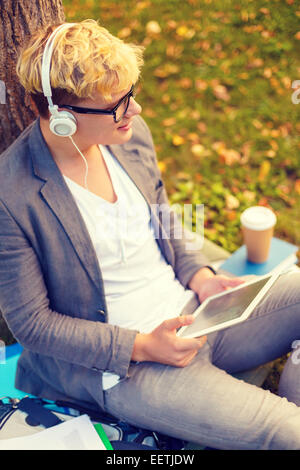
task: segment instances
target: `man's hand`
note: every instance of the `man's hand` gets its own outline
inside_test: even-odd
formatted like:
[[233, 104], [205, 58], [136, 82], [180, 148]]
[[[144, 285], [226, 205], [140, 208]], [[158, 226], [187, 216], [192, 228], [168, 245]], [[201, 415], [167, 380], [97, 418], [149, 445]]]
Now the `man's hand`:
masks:
[[210, 278], [204, 281], [198, 288], [197, 292], [200, 302], [203, 302], [207, 298], [211, 296], [222, 292], [229, 289], [237, 286], [244, 283], [246, 279], [238, 278], [231, 278], [224, 275], [215, 275], [214, 278]]
[[166, 320], [162, 323], [149, 334], [142, 334], [138, 333], [135, 341], [132, 356], [132, 360], [137, 361], [151, 361], [178, 367], [184, 367], [188, 365], [196, 355], [198, 351], [206, 342], [206, 336], [199, 338], [181, 338], [176, 335], [176, 330], [180, 327], [191, 324], [195, 319], [192, 315], [181, 316]]
[[246, 277], [237, 277], [233, 278], [223, 275], [218, 275], [213, 274], [210, 270], [206, 268], [202, 268], [195, 274], [189, 283], [189, 288], [199, 295], [198, 296], [201, 303], [207, 298], [213, 295], [220, 293], [233, 287], [235, 287], [243, 283], [247, 280]]

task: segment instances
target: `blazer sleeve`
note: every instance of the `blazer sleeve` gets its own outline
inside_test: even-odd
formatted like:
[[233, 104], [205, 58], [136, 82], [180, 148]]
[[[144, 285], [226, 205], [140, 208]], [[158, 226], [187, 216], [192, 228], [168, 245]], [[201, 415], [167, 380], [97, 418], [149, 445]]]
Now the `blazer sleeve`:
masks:
[[[172, 209], [169, 203], [167, 193], [158, 167], [156, 154], [151, 133], [147, 125], [144, 120], [140, 119], [144, 129], [145, 143], [152, 151], [147, 153], [152, 156], [151, 168], [153, 176], [155, 180], [156, 202], [159, 212], [159, 216], [162, 226], [168, 221], [167, 231], [168, 239], [172, 246], [175, 257], [175, 262], [174, 269], [176, 276], [183, 286], [187, 288], [189, 282], [195, 273], [201, 268], [206, 266], [210, 266], [210, 263], [206, 256], [201, 252], [201, 243], [191, 241], [190, 235], [182, 229], [182, 223], [176, 214]], [[182, 235], [179, 238], [177, 235], [178, 233]]]
[[95, 370], [113, 372], [122, 377], [126, 376], [130, 362], [136, 331], [129, 330], [104, 323], [73, 317], [51, 310], [49, 306], [49, 300], [38, 258], [22, 230], [3, 203], [0, 200], [0, 308], [14, 337], [18, 340], [23, 347], [34, 352], [79, 365]]

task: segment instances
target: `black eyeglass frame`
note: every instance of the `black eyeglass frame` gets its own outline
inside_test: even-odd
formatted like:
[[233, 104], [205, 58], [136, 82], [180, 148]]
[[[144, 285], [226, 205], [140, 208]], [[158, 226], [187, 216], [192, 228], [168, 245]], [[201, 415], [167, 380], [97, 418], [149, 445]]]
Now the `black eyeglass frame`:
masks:
[[[135, 97], [136, 95], [134, 88], [133, 84], [129, 92], [121, 98], [117, 104], [111, 110], [107, 110], [92, 108], [81, 107], [70, 105], [66, 105], [64, 104], [58, 105], [59, 108], [63, 108], [68, 109], [80, 114], [94, 114], [113, 115], [114, 119], [115, 124], [116, 123], [120, 122], [126, 113], [128, 109], [130, 100], [130, 97]], [[116, 117], [116, 113], [118, 109], [126, 99], [128, 99], [127, 103], [126, 108], [122, 116], [118, 119]]]

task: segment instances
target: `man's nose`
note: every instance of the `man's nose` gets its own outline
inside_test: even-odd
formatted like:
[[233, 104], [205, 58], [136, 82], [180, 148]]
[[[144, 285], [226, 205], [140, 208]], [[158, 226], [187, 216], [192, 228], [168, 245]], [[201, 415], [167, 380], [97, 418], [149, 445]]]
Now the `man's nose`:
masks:
[[126, 116], [130, 116], [129, 117], [133, 116], [137, 114], [140, 114], [142, 110], [142, 107], [137, 103], [133, 97], [131, 97], [130, 100], [128, 108], [126, 112]]

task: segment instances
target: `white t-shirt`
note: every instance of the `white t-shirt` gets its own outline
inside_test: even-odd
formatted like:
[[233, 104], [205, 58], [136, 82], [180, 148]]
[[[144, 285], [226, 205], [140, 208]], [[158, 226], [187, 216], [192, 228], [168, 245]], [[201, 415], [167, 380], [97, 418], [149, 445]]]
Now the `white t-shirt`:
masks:
[[[166, 319], [176, 317], [182, 310], [184, 306], [193, 296], [193, 292], [185, 289], [175, 277], [174, 271], [164, 258], [156, 242], [151, 223], [149, 207], [144, 198], [134, 183], [115, 158], [106, 147], [100, 146], [101, 151], [111, 178], [117, 200], [114, 204], [105, 200], [84, 188], [65, 176], [65, 180], [74, 197], [86, 225], [95, 249], [101, 269], [107, 306], [109, 323], [130, 329], [135, 329], [143, 333], [148, 333]], [[110, 373], [103, 373], [103, 389], [109, 388], [118, 382], [120, 376]]]

